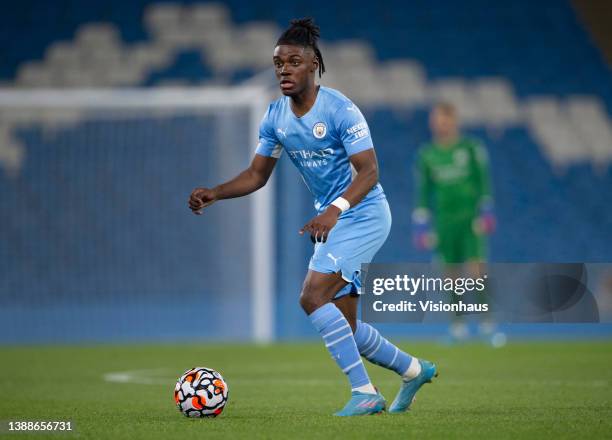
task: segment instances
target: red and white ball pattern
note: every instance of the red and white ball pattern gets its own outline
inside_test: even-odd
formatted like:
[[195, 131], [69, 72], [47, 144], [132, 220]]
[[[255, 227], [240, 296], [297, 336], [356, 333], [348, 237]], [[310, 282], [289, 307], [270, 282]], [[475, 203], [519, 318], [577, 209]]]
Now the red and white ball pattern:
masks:
[[192, 417], [216, 417], [222, 412], [227, 402], [228, 396], [228, 387], [222, 376], [217, 371], [207, 368], [201, 367], [197, 367], [188, 370], [179, 378], [175, 386], [174, 397], [177, 407], [185, 416]]

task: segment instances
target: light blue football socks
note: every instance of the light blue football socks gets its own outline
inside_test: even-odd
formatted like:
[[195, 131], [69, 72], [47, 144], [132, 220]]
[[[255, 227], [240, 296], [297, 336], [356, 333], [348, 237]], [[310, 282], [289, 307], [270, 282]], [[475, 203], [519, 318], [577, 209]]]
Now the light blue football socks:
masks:
[[400, 389], [388, 412], [399, 413], [408, 410], [414, 400], [415, 395], [423, 384], [431, 382], [432, 378], [437, 375], [437, 366], [427, 361], [418, 359], [402, 351], [383, 337], [374, 327], [358, 320], [355, 334], [353, 334], [350, 325], [339, 309], [332, 303], [328, 303], [313, 312], [309, 317], [314, 326], [322, 337], [332, 357], [350, 381], [352, 390], [351, 398], [344, 408], [334, 415], [341, 416], [353, 416], [379, 413], [385, 410], [386, 404], [384, 397], [373, 387], [360, 356], [362, 356], [373, 363], [396, 372], [402, 377]]
[[323, 339], [328, 350], [333, 358], [341, 369], [347, 376], [354, 391], [368, 390], [372, 393], [377, 393], [372, 386], [355, 341], [350, 325], [339, 309], [332, 303], [327, 303], [309, 315], [310, 320]]
[[412, 357], [398, 348], [383, 337], [380, 334], [375, 328], [366, 323], [357, 320], [357, 328], [354, 337], [355, 342], [361, 355], [374, 364], [378, 365], [396, 372], [401, 376], [405, 376], [411, 365]]
[[373, 363], [396, 372], [402, 377], [400, 389], [396, 397], [388, 409], [389, 413], [401, 413], [407, 411], [414, 400], [416, 394], [425, 383], [430, 383], [438, 374], [436, 365], [426, 360], [420, 360], [404, 352], [381, 336], [377, 330], [368, 324], [357, 320], [357, 327], [354, 337], [361, 355]]

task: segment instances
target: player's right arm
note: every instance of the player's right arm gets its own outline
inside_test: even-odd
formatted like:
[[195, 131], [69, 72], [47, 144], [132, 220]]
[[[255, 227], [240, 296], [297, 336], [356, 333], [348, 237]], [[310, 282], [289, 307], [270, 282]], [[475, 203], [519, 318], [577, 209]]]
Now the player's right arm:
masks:
[[432, 197], [432, 181], [427, 163], [424, 156], [424, 146], [417, 153], [417, 157], [415, 169], [416, 204], [415, 209], [421, 209], [429, 211]]
[[412, 229], [413, 243], [416, 248], [420, 250], [424, 250], [431, 249], [433, 245], [433, 235], [431, 225], [431, 215], [432, 181], [428, 167], [424, 156], [424, 152], [422, 147], [418, 152], [415, 170], [415, 183], [416, 193], [415, 197], [416, 201], [412, 216]]
[[202, 210], [219, 200], [234, 198], [244, 196], [256, 191], [264, 186], [267, 182], [275, 166], [277, 159], [273, 157], [268, 157], [256, 154], [249, 167], [234, 178], [224, 183], [213, 188], [197, 188], [192, 191], [189, 201], [189, 207], [194, 213], [198, 215], [202, 214]]
[[255, 155], [249, 167], [234, 178], [213, 188], [195, 188], [191, 194], [189, 201], [189, 207], [196, 214], [200, 215], [203, 209], [219, 200], [234, 198], [244, 196], [256, 191], [266, 184], [282, 151], [282, 147], [275, 133], [273, 119], [273, 105], [270, 106], [259, 126], [259, 141]]

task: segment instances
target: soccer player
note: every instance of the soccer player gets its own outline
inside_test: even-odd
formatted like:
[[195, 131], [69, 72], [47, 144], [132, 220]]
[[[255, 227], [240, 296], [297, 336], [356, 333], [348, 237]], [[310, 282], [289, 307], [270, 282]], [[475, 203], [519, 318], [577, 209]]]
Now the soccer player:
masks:
[[300, 296], [300, 303], [340, 369], [346, 374], [351, 385], [351, 400], [335, 415], [348, 416], [378, 413], [386, 408], [386, 401], [371, 382], [360, 355], [376, 364], [397, 372], [403, 379], [398, 394], [388, 412], [402, 412], [408, 409], [417, 391], [437, 374], [435, 364], [408, 355], [382, 337], [376, 329], [356, 319], [361, 263], [369, 263], [387, 238], [391, 225], [391, 215], [385, 194], [378, 180], [378, 165], [367, 123], [357, 106], [338, 91], [315, 84], [315, 75], [325, 72], [322, 54], [318, 47], [319, 29], [310, 18], [294, 20], [277, 41], [273, 55], [275, 73], [283, 96], [270, 105], [261, 123], [256, 153], [249, 167], [233, 179], [213, 188], [196, 188], [190, 196], [189, 206], [196, 215], [216, 201], [250, 194], [266, 184], [281, 153], [285, 151], [302, 176], [313, 197], [317, 214], [298, 230], [300, 234], [309, 235], [314, 243], [314, 250]]
[[[487, 153], [483, 146], [476, 141], [461, 135], [459, 131], [457, 109], [451, 103], [443, 102], [433, 107], [429, 122], [433, 138], [432, 142], [421, 147], [416, 160], [416, 207], [413, 213], [413, 241], [417, 249], [424, 250], [433, 249], [442, 263], [453, 265], [447, 271], [450, 276], [460, 276], [457, 269], [464, 265], [471, 276], [479, 276], [482, 265], [486, 258], [486, 245], [485, 236], [492, 233], [495, 227], [495, 221], [489, 176]], [[456, 320], [451, 327], [451, 336], [455, 341], [467, 338], [468, 328], [462, 320]], [[483, 323], [480, 329], [486, 333], [492, 333], [492, 323]]]

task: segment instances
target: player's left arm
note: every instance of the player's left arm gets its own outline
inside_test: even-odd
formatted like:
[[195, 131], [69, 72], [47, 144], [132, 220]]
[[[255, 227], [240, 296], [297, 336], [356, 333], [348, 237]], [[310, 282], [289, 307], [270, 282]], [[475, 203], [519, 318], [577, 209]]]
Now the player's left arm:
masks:
[[[378, 166], [368, 125], [362, 113], [353, 103], [343, 102], [337, 109], [331, 118], [334, 134], [342, 144], [356, 173], [351, 183], [339, 199], [330, 204], [325, 211], [312, 219], [300, 230], [300, 234], [309, 231], [316, 241], [326, 241], [328, 234], [335, 225], [340, 214], [347, 209], [358, 204], [378, 182]], [[341, 202], [340, 206], [344, 205], [342, 211], [336, 202]]]
[[[351, 207], [357, 205], [369, 192], [378, 182], [378, 164], [374, 149], [370, 148], [350, 156], [349, 159], [356, 172], [356, 174], [348, 188], [341, 197], [348, 201]], [[329, 205], [326, 210], [306, 223], [300, 231], [300, 235], [307, 231], [318, 241], [325, 242], [329, 233], [337, 222], [339, 216], [342, 212], [341, 209], [334, 205]]]
[[[378, 162], [376, 157], [375, 150], [373, 148], [357, 153], [348, 157], [357, 174], [347, 189], [342, 196], [345, 199], [349, 202], [350, 206], [354, 206], [358, 204], [378, 182], [379, 176]], [[340, 209], [333, 205], [329, 205], [338, 211]]]
[[483, 145], [476, 143], [473, 148], [474, 164], [474, 174], [476, 181], [476, 185], [479, 193], [478, 216], [475, 227], [477, 233], [486, 234], [490, 234], [495, 230], [496, 222], [494, 211], [494, 204], [492, 194], [492, 189], [488, 153]]

